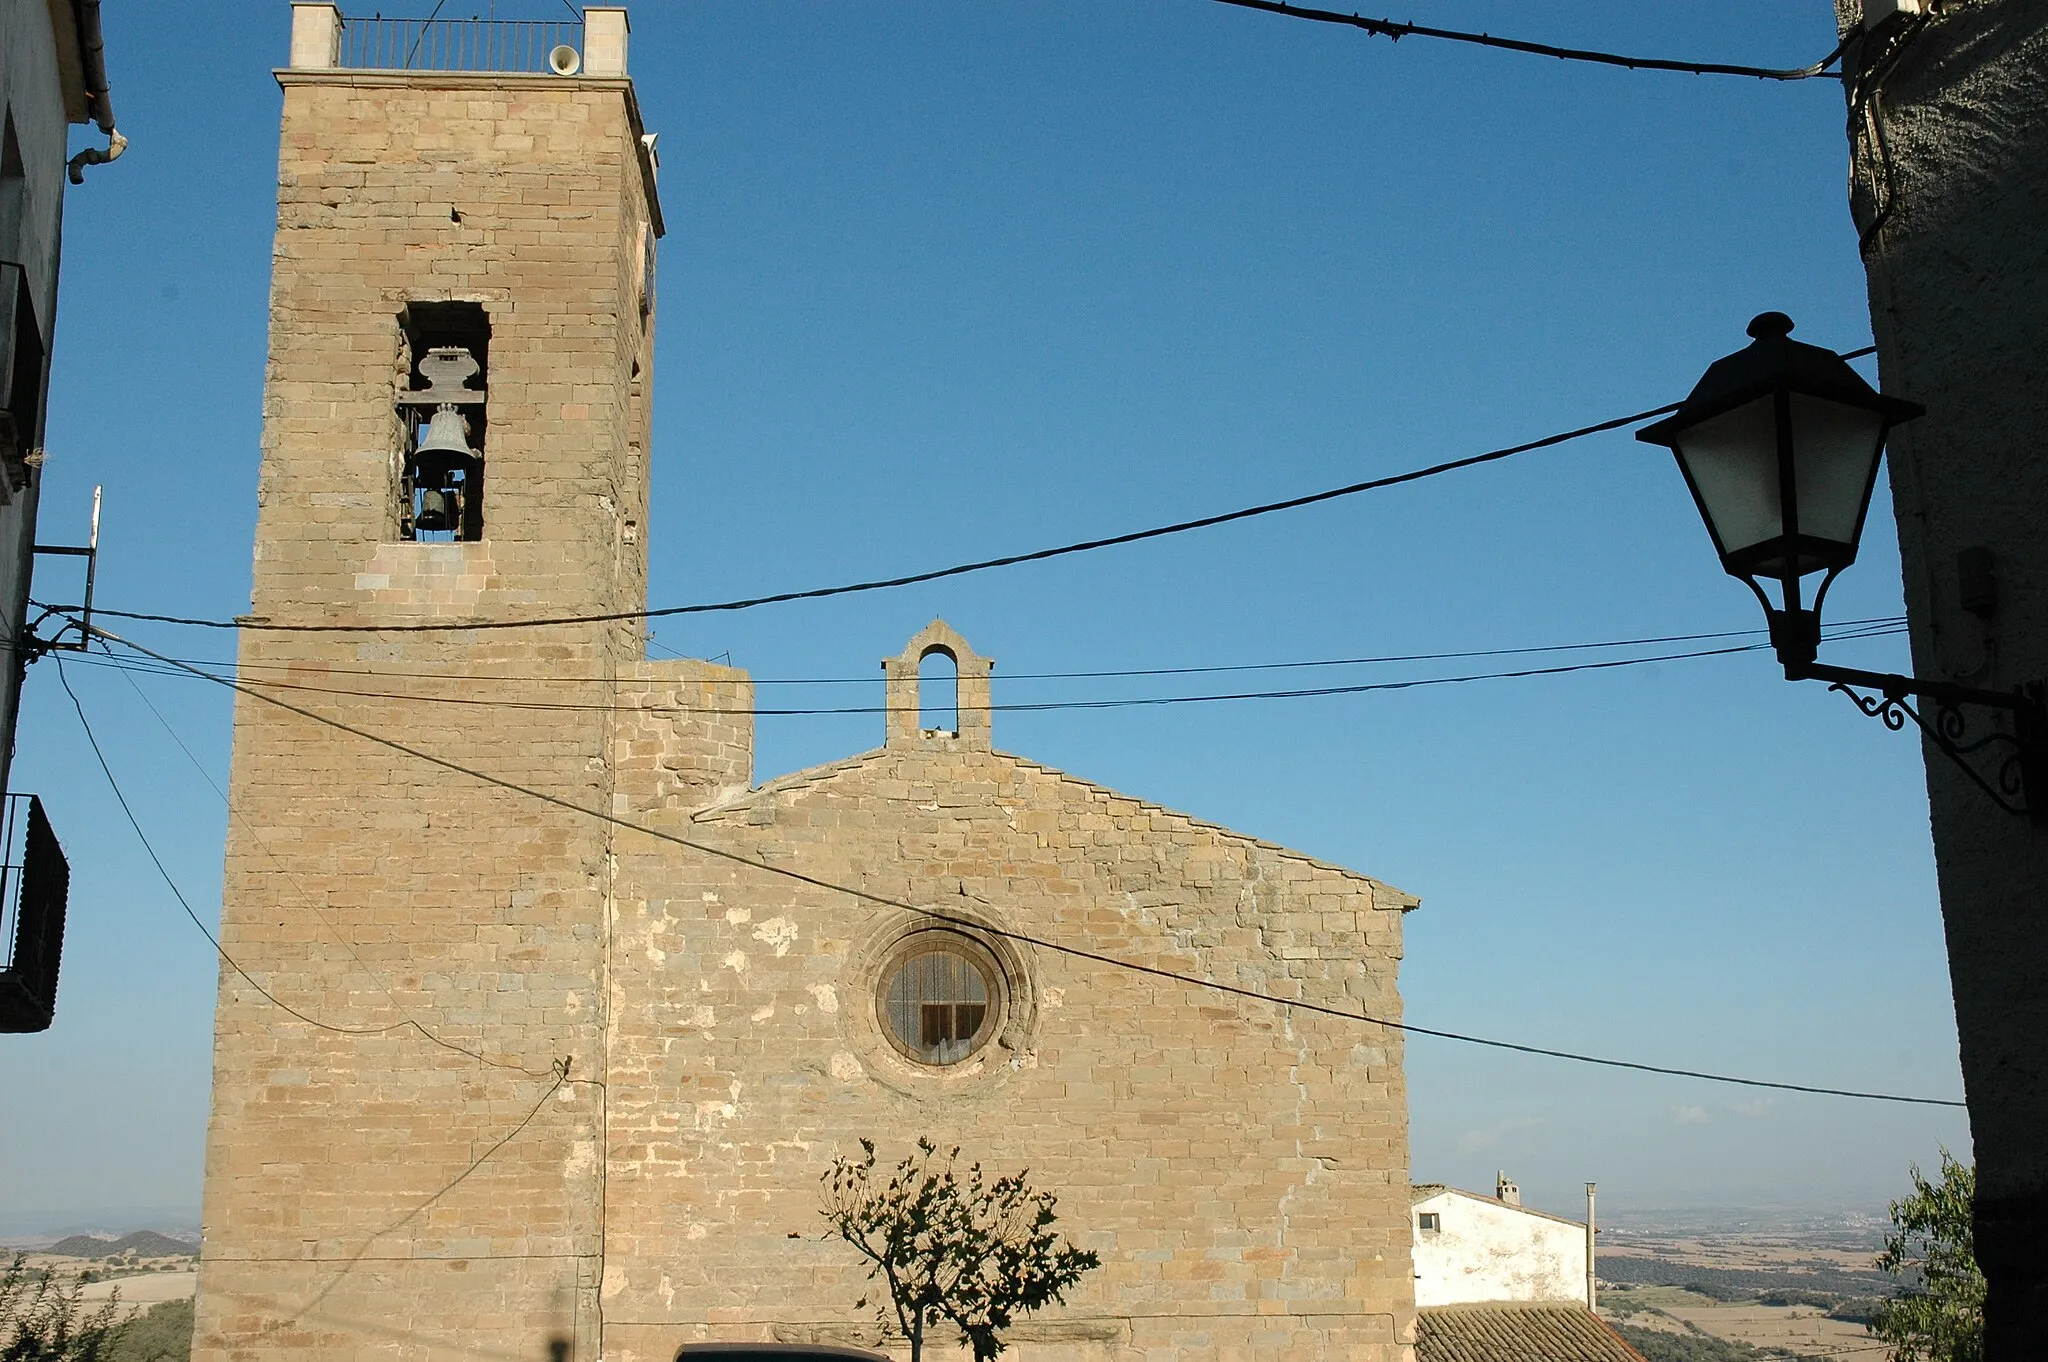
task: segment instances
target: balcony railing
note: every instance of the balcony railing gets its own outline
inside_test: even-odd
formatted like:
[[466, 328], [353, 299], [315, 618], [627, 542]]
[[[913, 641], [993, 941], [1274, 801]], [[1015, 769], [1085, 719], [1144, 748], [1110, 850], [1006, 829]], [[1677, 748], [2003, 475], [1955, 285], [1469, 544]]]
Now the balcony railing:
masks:
[[33, 1032], [48, 1029], [53, 1019], [68, 895], [69, 865], [38, 799], [33, 795], [7, 794], [0, 811], [0, 927], [0, 1032]]
[[419, 20], [376, 18], [342, 19], [337, 64], [344, 68], [377, 70], [460, 71], [549, 74], [551, 53], [559, 46], [583, 51], [583, 23], [575, 21], [502, 21], [482, 19]]

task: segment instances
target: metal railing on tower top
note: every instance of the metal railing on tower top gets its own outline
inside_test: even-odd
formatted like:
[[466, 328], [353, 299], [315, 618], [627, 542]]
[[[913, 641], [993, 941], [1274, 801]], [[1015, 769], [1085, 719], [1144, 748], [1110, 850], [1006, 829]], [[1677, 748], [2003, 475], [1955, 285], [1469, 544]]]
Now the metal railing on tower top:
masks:
[[397, 19], [379, 18], [345, 18], [340, 23], [339, 67], [372, 70], [463, 71], [545, 74], [556, 70], [550, 63], [552, 53], [563, 47], [582, 53], [584, 25], [576, 21], [504, 21], [485, 19]]

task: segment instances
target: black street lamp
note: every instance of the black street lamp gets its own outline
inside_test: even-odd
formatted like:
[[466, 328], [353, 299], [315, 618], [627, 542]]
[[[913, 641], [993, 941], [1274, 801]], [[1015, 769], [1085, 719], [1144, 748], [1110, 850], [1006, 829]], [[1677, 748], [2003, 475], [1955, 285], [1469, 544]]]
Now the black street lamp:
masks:
[[[1925, 414], [1919, 405], [1878, 393], [1833, 351], [1789, 339], [1794, 323], [1782, 313], [1766, 312], [1749, 323], [1750, 346], [1713, 363], [1675, 414], [1637, 432], [1637, 439], [1671, 448], [1726, 570], [1749, 586], [1764, 607], [1774, 648], [1789, 680], [1824, 679], [1896, 732], [1908, 717], [1988, 794], [2010, 811], [2048, 822], [2048, 713], [2040, 684], [2007, 693], [1817, 663], [1824, 597], [1836, 577], [1854, 562], [1886, 437], [1893, 426]], [[2012, 715], [2014, 728], [1967, 742], [1962, 706], [1986, 707]], [[1998, 747], [2004, 759], [1989, 779], [1967, 758], [1988, 747]], [[1910, 696], [1934, 701], [1932, 723], [1907, 701]], [[1823, 573], [1809, 605], [1803, 603], [1802, 582]]]

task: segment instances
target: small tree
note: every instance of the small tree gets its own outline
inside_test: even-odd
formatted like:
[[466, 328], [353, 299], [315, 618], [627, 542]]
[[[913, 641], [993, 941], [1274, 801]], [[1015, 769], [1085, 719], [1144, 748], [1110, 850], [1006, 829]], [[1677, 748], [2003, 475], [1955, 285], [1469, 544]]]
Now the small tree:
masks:
[[119, 1328], [101, 1362], [187, 1362], [191, 1355], [194, 1319], [194, 1302], [190, 1298], [160, 1303], [132, 1316]]
[[1941, 1153], [1941, 1182], [1930, 1185], [1917, 1165], [1910, 1168], [1913, 1194], [1890, 1205], [1893, 1226], [1876, 1266], [1896, 1276], [1917, 1267], [1922, 1281], [1883, 1303], [1870, 1327], [1873, 1334], [1890, 1344], [1896, 1362], [1981, 1362], [1983, 1351], [1985, 1280], [1974, 1258], [1972, 1219], [1975, 1168], [1959, 1163], [1945, 1148]]
[[893, 1331], [907, 1341], [912, 1362], [920, 1362], [927, 1329], [943, 1320], [952, 1324], [980, 1362], [997, 1357], [1007, 1347], [1000, 1334], [1017, 1316], [1063, 1300], [1063, 1291], [1101, 1263], [1095, 1252], [1077, 1249], [1054, 1233], [1056, 1196], [1029, 1188], [1025, 1172], [988, 1180], [977, 1162], [962, 1180], [956, 1172], [957, 1147], [943, 1156], [929, 1140], [919, 1139], [916, 1155], [904, 1158], [883, 1183], [877, 1181], [875, 1144], [863, 1138], [861, 1161], [838, 1158], [823, 1178], [823, 1214], [836, 1233], [869, 1260], [869, 1280], [883, 1282], [889, 1298], [874, 1305], [885, 1334]]
[[29, 1272], [24, 1255], [17, 1254], [0, 1277], [0, 1362], [101, 1362], [121, 1326], [117, 1321], [118, 1293], [88, 1312], [82, 1297], [83, 1274], [63, 1286], [51, 1269]]

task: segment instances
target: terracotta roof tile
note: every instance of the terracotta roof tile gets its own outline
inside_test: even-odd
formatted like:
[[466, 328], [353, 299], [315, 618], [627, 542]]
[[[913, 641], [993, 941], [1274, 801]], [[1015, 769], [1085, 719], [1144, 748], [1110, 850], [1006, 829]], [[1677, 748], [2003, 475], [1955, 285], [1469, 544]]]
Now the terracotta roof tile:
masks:
[[1590, 1310], [1574, 1305], [1528, 1305], [1507, 1303], [1431, 1307], [1418, 1310], [1416, 1362], [1644, 1362], [1643, 1358]]

